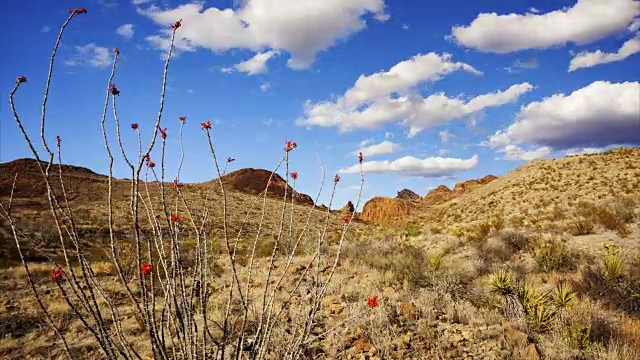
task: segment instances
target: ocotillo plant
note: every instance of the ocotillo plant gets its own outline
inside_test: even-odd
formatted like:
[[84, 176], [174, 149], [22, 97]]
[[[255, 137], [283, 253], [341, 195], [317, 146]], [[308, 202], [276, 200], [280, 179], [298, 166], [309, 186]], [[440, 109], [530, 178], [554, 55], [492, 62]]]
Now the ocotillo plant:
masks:
[[[105, 149], [109, 162], [107, 198], [109, 238], [108, 254], [125, 294], [128, 307], [139, 322], [145, 340], [143, 344], [122, 326], [124, 306], [116, 300], [93, 270], [86, 254], [86, 243], [78, 230], [77, 217], [70, 205], [62, 169], [62, 139], [56, 136], [56, 147], [51, 149], [45, 129], [47, 102], [57, 51], [66, 28], [75, 17], [88, 13], [85, 8], [70, 10], [60, 30], [50, 59], [40, 122], [40, 139], [46, 153], [43, 160], [34, 146], [34, 140], [26, 131], [14, 101], [18, 90], [27, 83], [27, 77], [19, 76], [9, 98], [15, 121], [37, 163], [47, 190], [47, 199], [63, 261], [50, 260], [53, 268], [51, 278], [66, 303], [83, 325], [88, 335], [95, 340], [104, 358], [113, 359], [229, 359], [300, 358], [322, 337], [313, 331], [325, 295], [338, 266], [345, 239], [355, 214], [344, 220], [336, 250], [330, 253], [325, 251], [328, 225], [333, 220], [328, 208], [318, 237], [314, 241], [312, 255], [301, 272], [289, 271], [295, 257], [300, 253], [304, 238], [315, 235], [310, 230], [310, 220], [317, 206], [310, 206], [302, 226], [294, 227], [295, 185], [299, 173], [290, 171], [292, 156], [298, 145], [292, 141], [286, 142], [282, 158], [271, 174], [269, 184], [278, 169], [284, 168], [285, 184], [275, 241], [266, 262], [259, 262], [255, 253], [262, 240], [263, 226], [268, 211], [267, 200], [269, 185], [254, 199], [253, 210], [263, 207], [255, 234], [249, 244], [248, 262], [240, 264], [238, 254], [242, 234], [249, 218], [248, 210], [237, 235], [231, 234], [224, 178], [228, 164], [236, 159], [228, 158], [222, 170], [211, 135], [211, 121], [203, 121], [200, 125], [210, 150], [219, 189], [209, 188], [221, 194], [222, 217], [217, 222], [223, 226], [221, 240], [212, 236], [210, 203], [206, 197], [202, 208], [193, 205], [180, 179], [185, 153], [182, 144], [182, 130], [186, 123], [186, 116], [181, 116], [179, 134], [181, 158], [175, 179], [167, 187], [165, 163], [167, 128], [162, 126], [167, 78], [174, 48], [175, 37], [182, 24], [181, 19], [173, 24], [169, 48], [164, 65], [159, 109], [148, 145], [144, 149], [139, 125], [133, 122], [129, 127], [137, 134], [138, 152], [136, 156], [127, 155], [121, 137], [121, 125], [116, 105], [121, 92], [114, 82], [120, 51], [116, 48], [113, 52], [113, 63], [105, 91], [105, 100], [100, 122]], [[55, 332], [68, 358], [83, 357], [74, 353], [68, 339], [50, 314], [25, 257], [21, 245], [28, 239], [11, 213], [17, 172], [8, 204], [0, 204], [3, 217], [8, 221], [31, 289], [43, 314]], [[119, 151], [131, 173], [127, 225], [132, 240], [129, 244], [117, 238], [114, 200], [113, 153]], [[230, 284], [214, 288], [215, 261], [226, 260], [231, 276]], [[109, 105], [113, 116], [117, 144], [111, 144], [107, 135]], [[133, 246], [133, 272], [123, 260], [123, 246]], [[223, 299], [222, 311], [217, 314], [211, 311], [213, 297]], [[273, 347], [275, 333], [287, 337], [284, 347]], [[151, 157], [152, 150], [159, 144], [162, 148], [158, 164]], [[330, 207], [340, 178], [337, 174], [333, 180]], [[301, 291], [309, 295], [305, 302], [292, 301]], [[195, 239], [195, 248], [184, 249], [184, 239]], [[218, 242], [222, 242], [223, 256], [214, 257]], [[360, 204], [364, 177], [361, 170], [360, 190], [356, 207]], [[299, 318], [285, 322], [283, 318], [296, 313]], [[267, 277], [258, 282], [255, 278], [260, 271]], [[57, 175], [51, 171], [56, 160], [59, 164]], [[316, 198], [316, 203], [324, 185], [324, 179]], [[294, 284], [285, 290], [284, 283]], [[286, 219], [287, 208], [292, 216]]]

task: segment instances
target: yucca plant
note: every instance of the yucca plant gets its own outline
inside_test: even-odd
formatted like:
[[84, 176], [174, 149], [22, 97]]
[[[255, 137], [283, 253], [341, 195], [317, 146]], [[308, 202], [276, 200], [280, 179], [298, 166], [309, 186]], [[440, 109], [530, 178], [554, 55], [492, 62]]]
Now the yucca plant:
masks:
[[552, 300], [555, 306], [561, 309], [564, 309], [572, 305], [575, 299], [576, 294], [573, 290], [572, 286], [567, 282], [563, 281], [554, 288], [552, 292]]
[[491, 292], [495, 293], [502, 296], [514, 296], [516, 293], [516, 282], [513, 276], [510, 272], [505, 269], [500, 269], [492, 275], [490, 282]]
[[604, 243], [606, 253], [603, 259], [604, 273], [605, 277], [610, 281], [614, 282], [618, 281], [622, 277], [624, 265], [622, 260], [618, 254], [619, 251], [616, 245]]

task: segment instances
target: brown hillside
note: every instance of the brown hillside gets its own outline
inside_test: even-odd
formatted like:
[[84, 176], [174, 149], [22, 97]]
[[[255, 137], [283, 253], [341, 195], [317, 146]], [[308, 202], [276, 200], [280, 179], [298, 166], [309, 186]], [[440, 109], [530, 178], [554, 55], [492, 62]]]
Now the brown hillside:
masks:
[[399, 199], [383, 197], [374, 197], [364, 204], [360, 219], [371, 223], [385, 225], [391, 225], [393, 224], [403, 217], [410, 214], [416, 207], [416, 205], [409, 201]]
[[[586, 203], [604, 203], [612, 199], [625, 197], [640, 200], [640, 148], [620, 148], [603, 153], [543, 160], [534, 160], [480, 187], [474, 186], [464, 195], [455, 197], [448, 203], [424, 201], [423, 205], [424, 219], [436, 214], [439, 222], [462, 225], [500, 216], [506, 220], [533, 217], [569, 221], [574, 217], [574, 210]], [[466, 185], [459, 188], [470, 188]]]
[[[250, 168], [246, 168], [235, 171], [223, 176], [222, 178], [224, 186], [231, 190], [252, 194], [258, 194], [264, 191], [271, 176], [272, 172], [267, 170]], [[287, 188], [287, 198], [291, 200], [291, 194], [293, 194], [293, 188], [279, 175], [274, 172], [268, 192], [272, 196], [282, 198]], [[300, 204], [313, 205], [314, 203], [312, 198], [306, 194], [296, 193], [295, 197], [295, 201]]]

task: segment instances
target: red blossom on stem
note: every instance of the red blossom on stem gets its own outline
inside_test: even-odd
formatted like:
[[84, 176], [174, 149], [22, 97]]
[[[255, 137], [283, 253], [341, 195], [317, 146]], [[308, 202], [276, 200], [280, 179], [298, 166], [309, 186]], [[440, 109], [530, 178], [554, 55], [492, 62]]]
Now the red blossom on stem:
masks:
[[186, 116], [179, 116], [179, 120], [184, 123], [186, 120]]
[[343, 218], [344, 223], [346, 224], [350, 224], [351, 220], [349, 217], [344, 217], [346, 218]]
[[178, 178], [175, 178], [170, 186], [172, 188], [178, 189], [178, 188], [183, 186], [183, 184], [179, 183], [179, 182]]
[[298, 173], [296, 172], [292, 172], [291, 175], [292, 179], [296, 180], [298, 177]]
[[78, 8], [71, 10], [73, 9], [69, 8], [68, 11], [70, 15], [87, 14], [87, 12], [86, 8]]
[[117, 55], [121, 54], [120, 53], [119, 49], [116, 47], [114, 50], [114, 54]]
[[60, 136], [56, 136], [56, 142], [58, 147], [60, 147], [61, 141], [61, 140]]
[[66, 219], [62, 218], [60, 218], [59, 221], [59, 225], [62, 226], [66, 225]]
[[155, 167], [155, 163], [153, 161], [149, 161], [151, 162], [147, 162], [149, 163], [147, 164], [149, 168], [153, 168]]
[[52, 270], [51, 275], [51, 280], [57, 282], [61, 281], [63, 277], [63, 272], [62, 268], [58, 267], [54, 267]]
[[132, 123], [131, 125], [131, 129], [136, 130], [138, 129], [138, 124], [136, 123]]
[[297, 147], [297, 143], [296, 143], [292, 141], [287, 141], [286, 143], [285, 152], [288, 152], [292, 150]]
[[170, 220], [173, 222], [179, 223], [181, 222], [181, 218], [180, 218], [179, 214], [175, 213], [172, 213], [170, 216]]
[[340, 181], [340, 177], [337, 173], [334, 177], [334, 183], [338, 183]]
[[18, 76], [16, 79], [16, 83], [22, 83], [27, 82], [27, 78], [24, 76]]
[[228, 157], [227, 162], [230, 163], [236, 160], [235, 158]]
[[363, 161], [363, 153], [361, 152], [359, 152], [359, 158], [358, 156], [359, 162], [360, 163], [364, 162]]
[[146, 264], [142, 264], [141, 269], [143, 275], [145, 276], [149, 275], [152, 271], [152, 265], [149, 263], [144, 263]]
[[176, 31], [181, 25], [181, 23], [182, 19], [178, 21], [173, 24], [172, 27], [173, 31]]
[[211, 129], [211, 125], [210, 121], [206, 121], [208, 122], [203, 122], [202, 121], [201, 126], [203, 130], [207, 130]]
[[116, 84], [110, 84], [109, 87], [109, 92], [113, 95], [115, 96], [120, 94], [120, 92], [116, 86], [114, 85]]
[[367, 304], [370, 308], [374, 308], [380, 305], [377, 300], [378, 298], [378, 296], [374, 296], [370, 298], [368, 298]]
[[167, 128], [161, 129], [163, 128], [158, 127], [158, 131], [160, 132], [162, 138], [165, 139], [166, 139], [167, 133]]

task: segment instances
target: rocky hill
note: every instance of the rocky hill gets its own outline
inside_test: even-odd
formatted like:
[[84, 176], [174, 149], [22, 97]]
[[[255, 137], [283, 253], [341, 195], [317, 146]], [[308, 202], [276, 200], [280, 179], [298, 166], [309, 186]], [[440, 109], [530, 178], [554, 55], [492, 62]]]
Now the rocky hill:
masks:
[[[268, 187], [268, 194], [280, 198], [284, 197], [286, 188], [287, 198], [291, 200], [291, 196], [294, 192], [293, 189], [281, 176], [276, 173], [271, 176], [273, 172], [267, 170], [250, 168], [245, 168], [227, 174], [222, 177], [223, 183], [228, 189], [249, 194], [258, 194], [264, 191], [268, 184], [270, 176], [271, 181]], [[308, 195], [301, 193], [295, 193], [295, 201], [300, 204], [310, 205], [314, 204], [313, 199]], [[212, 182], [217, 183], [217, 179]]]
[[461, 196], [487, 184], [499, 177], [492, 175], [488, 175], [479, 179], [473, 179], [455, 184], [453, 191], [443, 184], [428, 192], [423, 200], [424, 204], [433, 205], [441, 204]]
[[[557, 221], [564, 219], [572, 221], [574, 212], [591, 204], [604, 203], [610, 200], [624, 198], [640, 199], [640, 148], [619, 148], [604, 153], [531, 161], [498, 178], [486, 177], [477, 181], [458, 184], [453, 191], [440, 187], [431, 191], [422, 204], [422, 218], [426, 220], [437, 217], [439, 222], [450, 224], [467, 224], [498, 217], [518, 223], [523, 221], [531, 223], [533, 218]], [[457, 188], [463, 195], [453, 196]]]
[[396, 199], [407, 200], [416, 200], [420, 199], [420, 196], [414, 192], [408, 189], [403, 189], [397, 193]]

